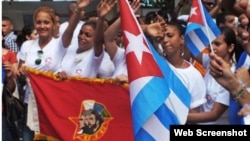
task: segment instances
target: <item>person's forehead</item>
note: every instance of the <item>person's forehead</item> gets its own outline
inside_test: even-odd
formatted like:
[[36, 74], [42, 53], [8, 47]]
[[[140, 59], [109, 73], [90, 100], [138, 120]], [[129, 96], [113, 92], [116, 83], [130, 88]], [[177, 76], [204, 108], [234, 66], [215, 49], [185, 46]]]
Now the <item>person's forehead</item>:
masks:
[[90, 115], [89, 118], [89, 120], [95, 120], [95, 118], [96, 120], [95, 115]]
[[3, 20], [2, 23], [3, 24], [11, 24], [11, 22], [7, 20]]
[[235, 15], [231, 14], [233, 15], [227, 15], [226, 14], [225, 19], [235, 19]]
[[46, 12], [42, 11], [41, 11], [37, 13], [35, 17], [35, 19], [45, 19], [52, 20], [52, 18], [50, 14]]

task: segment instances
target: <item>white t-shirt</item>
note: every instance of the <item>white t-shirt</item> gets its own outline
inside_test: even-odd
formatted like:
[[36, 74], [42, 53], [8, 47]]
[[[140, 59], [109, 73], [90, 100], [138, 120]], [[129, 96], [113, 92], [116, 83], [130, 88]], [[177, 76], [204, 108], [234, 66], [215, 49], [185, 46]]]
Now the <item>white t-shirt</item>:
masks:
[[[56, 38], [58, 39], [52, 38], [50, 42], [42, 49], [40, 47], [38, 43], [39, 39], [35, 40], [29, 40], [23, 43], [23, 44], [20, 51], [19, 50], [18, 57], [19, 59], [25, 61], [25, 65], [29, 67], [44, 71], [50, 71], [55, 72], [59, 67], [60, 62], [61, 64], [62, 59], [65, 54], [67, 50], [67, 48], [64, 48], [62, 44], [61, 38]], [[35, 62], [36, 59], [41, 59], [41, 63], [37, 65]], [[38, 51], [42, 51], [43, 53], [39, 55], [38, 52]]]
[[111, 60], [109, 55], [105, 50], [104, 52], [104, 56], [101, 63], [100, 67], [98, 71], [98, 77], [101, 78], [106, 78], [111, 77], [114, 72], [115, 68], [114, 64]]
[[190, 64], [188, 68], [176, 68], [172, 65], [169, 63], [168, 63], [173, 71], [174, 71], [177, 76], [182, 82], [186, 87], [190, 93], [191, 95], [191, 100], [190, 109], [192, 109], [200, 106], [206, 102], [205, 96], [206, 88], [203, 78], [199, 71], [190, 63], [188, 62]]
[[[103, 60], [105, 51], [103, 50], [102, 54], [100, 56], [96, 57], [94, 52], [94, 48], [92, 46], [92, 48], [81, 53], [71, 52], [69, 53], [68, 51], [67, 54], [63, 59], [60, 70], [63, 71], [65, 71], [69, 76], [73, 76], [86, 77], [93, 78], [97, 77], [102, 60]], [[104, 58], [107, 59], [106, 61], [110, 60], [111, 64], [112, 63], [110, 59], [108, 58]]]
[[112, 61], [113, 61], [115, 68], [115, 70], [112, 76], [114, 78], [121, 74], [128, 75], [127, 70], [126, 62], [125, 51], [123, 48], [118, 47], [118, 48], [114, 57]]
[[[205, 83], [207, 88], [206, 93], [206, 95], [207, 103], [203, 104], [201, 108], [201, 112], [206, 112], [211, 111], [215, 102], [220, 103], [224, 105], [229, 106], [229, 103], [230, 93], [223, 87], [210, 75], [209, 70], [209, 65], [210, 59], [208, 55], [203, 55], [203, 59], [202, 57], [203, 62], [203, 66], [208, 70], [205, 75], [204, 78]], [[217, 121], [212, 122], [198, 123], [201, 124], [229, 124], [229, 114], [227, 109], [221, 116], [221, 117], [216, 120]], [[235, 69], [235, 65], [232, 65], [231, 69], [234, 73]]]

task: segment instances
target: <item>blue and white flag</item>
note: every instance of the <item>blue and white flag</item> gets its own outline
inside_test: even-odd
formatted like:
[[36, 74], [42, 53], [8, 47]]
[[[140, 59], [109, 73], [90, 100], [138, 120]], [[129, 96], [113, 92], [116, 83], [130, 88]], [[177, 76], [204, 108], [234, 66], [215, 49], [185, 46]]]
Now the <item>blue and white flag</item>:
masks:
[[191, 96], [186, 88], [174, 73], [163, 58], [155, 50], [145, 37], [127, 0], [120, 0], [120, 8], [122, 27], [125, 47], [126, 55], [126, 59], [128, 71], [130, 95], [135, 141], [170, 141], [170, 125], [174, 125], [185, 124], [190, 105]]
[[192, 6], [190, 11], [190, 15], [189, 17], [187, 26], [185, 34], [185, 42], [187, 46], [192, 53], [195, 57], [199, 55], [213, 40], [221, 34], [221, 32], [220, 30], [210, 15], [203, 6], [201, 0], [193, 0], [192, 2]]

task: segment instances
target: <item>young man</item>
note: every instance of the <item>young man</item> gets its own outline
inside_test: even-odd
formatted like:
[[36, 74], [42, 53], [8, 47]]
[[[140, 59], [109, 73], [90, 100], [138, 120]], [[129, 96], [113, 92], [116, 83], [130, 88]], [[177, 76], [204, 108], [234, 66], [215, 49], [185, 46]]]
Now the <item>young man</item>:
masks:
[[12, 21], [9, 17], [4, 17], [6, 16], [2, 17], [2, 31], [3, 39], [5, 40], [4, 45], [5, 45], [7, 49], [11, 50], [16, 53], [19, 51], [19, 48], [16, 42], [16, 40], [17, 36], [14, 33], [14, 25]]

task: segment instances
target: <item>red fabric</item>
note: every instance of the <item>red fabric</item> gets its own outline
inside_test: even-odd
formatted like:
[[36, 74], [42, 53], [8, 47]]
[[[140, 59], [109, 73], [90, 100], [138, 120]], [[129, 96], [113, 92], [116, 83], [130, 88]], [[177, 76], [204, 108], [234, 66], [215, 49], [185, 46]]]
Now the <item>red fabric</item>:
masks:
[[189, 18], [189, 22], [197, 23], [201, 25], [204, 25], [204, 21], [202, 17], [201, 11], [202, 11], [200, 8], [199, 3], [198, 5], [198, 0], [194, 0], [192, 3], [191, 12], [192, 10], [191, 14], [192, 13]]
[[17, 60], [16, 56], [14, 52], [10, 50], [8, 50], [6, 54], [2, 55], [2, 62], [8, 61], [12, 64], [17, 63]]
[[[129, 81], [131, 82], [139, 78], [149, 76], [154, 76], [163, 77], [163, 76], [151, 53], [143, 34], [139, 27], [138, 22], [137, 24], [134, 17], [133, 19], [133, 15], [128, 6], [126, 6], [126, 2], [127, 1], [123, 0], [119, 2], [122, 7], [121, 12], [121, 21], [124, 38], [124, 44], [126, 51], [126, 58], [127, 66], [129, 74], [128, 73]], [[129, 23], [131, 24], [126, 24]]]
[[[133, 133], [131, 111], [130, 101], [128, 88], [127, 88], [111, 83], [84, 82], [79, 80], [55, 81], [48, 77], [31, 73], [29, 76], [30, 80], [36, 99], [38, 107], [40, 128], [42, 134], [53, 137], [61, 141], [90, 140], [115, 141], [133, 141]], [[82, 102], [89, 100], [94, 100], [96, 105], [103, 105], [103, 113], [106, 113], [107, 117], [103, 118], [105, 122], [104, 122], [99, 130], [93, 134], [89, 135], [85, 134], [78, 135], [77, 133], [79, 130], [79, 124], [78, 122], [80, 118], [82, 110], [86, 110], [86, 106], [82, 106]]]

